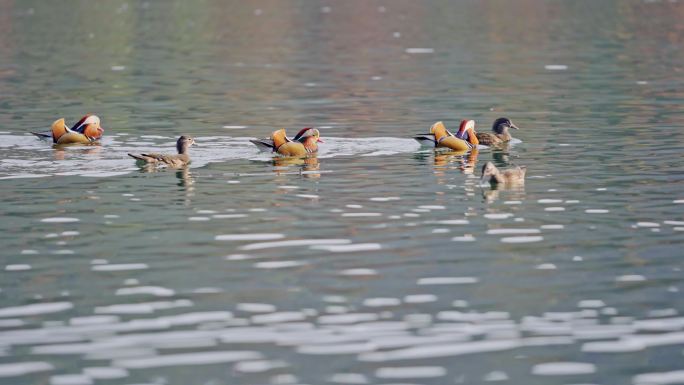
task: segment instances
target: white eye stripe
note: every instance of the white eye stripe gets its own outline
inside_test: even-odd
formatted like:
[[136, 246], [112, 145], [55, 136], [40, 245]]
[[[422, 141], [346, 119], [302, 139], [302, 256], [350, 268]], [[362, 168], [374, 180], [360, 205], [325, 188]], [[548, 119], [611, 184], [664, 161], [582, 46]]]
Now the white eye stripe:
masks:
[[91, 124], [100, 124], [100, 118], [94, 115], [92, 115], [87, 118], [79, 125], [73, 128], [74, 132], [79, 130], [85, 126]]
[[94, 115], [90, 115], [83, 123], [84, 124], [95, 124], [95, 123], [99, 124], [100, 122], [100, 118]]

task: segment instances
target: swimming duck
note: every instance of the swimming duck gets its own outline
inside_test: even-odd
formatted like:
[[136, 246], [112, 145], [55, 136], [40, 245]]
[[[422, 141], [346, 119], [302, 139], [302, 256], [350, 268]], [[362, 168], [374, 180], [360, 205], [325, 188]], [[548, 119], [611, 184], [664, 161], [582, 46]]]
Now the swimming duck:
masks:
[[436, 148], [447, 148], [456, 151], [467, 151], [473, 148], [476, 148], [479, 143], [474, 128], [476, 123], [472, 120], [463, 120], [459, 126], [459, 130], [456, 135], [449, 132], [441, 121], [436, 123], [431, 126], [429, 134], [414, 135], [414, 139], [424, 145], [434, 146]]
[[526, 172], [526, 167], [515, 166], [515, 168], [500, 170], [491, 162], [487, 162], [482, 169], [481, 183], [488, 181], [492, 186], [501, 185], [509, 187], [514, 186], [519, 186], [524, 185], [524, 181]]
[[486, 145], [497, 145], [502, 144], [511, 140], [512, 138], [509, 132], [509, 128], [520, 129], [512, 123], [510, 119], [503, 117], [495, 120], [492, 126], [493, 133], [481, 132], [477, 133], [476, 135], [480, 143]]
[[325, 143], [320, 137], [320, 130], [313, 128], [304, 128], [298, 132], [293, 139], [287, 138], [285, 129], [275, 130], [269, 139], [263, 139], [249, 140], [254, 144], [261, 149], [268, 151], [275, 152], [281, 155], [293, 157], [301, 157], [318, 151], [318, 147], [317, 143]]
[[188, 165], [191, 160], [189, 154], [189, 147], [194, 144], [196, 144], [194, 138], [187, 136], [181, 136], [177, 141], [176, 146], [178, 154], [171, 155], [155, 153], [143, 153], [138, 155], [129, 153], [128, 155], [138, 161], [143, 162], [149, 165], [166, 165], [173, 168], [179, 168]]
[[66, 124], [64, 118], [56, 120], [51, 126], [51, 132], [47, 133], [43, 133], [31, 132], [36, 136], [47, 139], [52, 138], [54, 144], [71, 144], [75, 143], [86, 144], [92, 143], [100, 139], [105, 130], [100, 125], [100, 117], [88, 114], [81, 118], [73, 127], [69, 128]]

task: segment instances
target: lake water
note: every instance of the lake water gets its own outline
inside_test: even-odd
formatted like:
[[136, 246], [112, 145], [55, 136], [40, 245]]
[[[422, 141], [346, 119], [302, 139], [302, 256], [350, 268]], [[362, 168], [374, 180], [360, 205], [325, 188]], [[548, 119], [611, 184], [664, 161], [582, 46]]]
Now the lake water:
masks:
[[[684, 245], [684, 30], [682, 1], [295, 1], [226, 2], [222, 1], [62, 2], [0, 0], [0, 275], [0, 384], [481, 384], [684, 384], [684, 313], [682, 249]], [[520, 127], [511, 146], [464, 155], [436, 154], [410, 139], [440, 119], [454, 130], [462, 118], [474, 119], [484, 132], [498, 116], [507, 116]], [[291, 134], [306, 126], [319, 127], [326, 142], [317, 158], [297, 161], [275, 160], [247, 142], [284, 126]], [[28, 134], [63, 116], [71, 124], [88, 111], [99, 115], [106, 130], [102, 145], [56, 149]], [[183, 170], [143, 170], [125, 153], [171, 149], [179, 134], [196, 136], [192, 166]], [[524, 189], [494, 190], [479, 183], [480, 168], [488, 160], [501, 167], [527, 165], [528, 175]]]

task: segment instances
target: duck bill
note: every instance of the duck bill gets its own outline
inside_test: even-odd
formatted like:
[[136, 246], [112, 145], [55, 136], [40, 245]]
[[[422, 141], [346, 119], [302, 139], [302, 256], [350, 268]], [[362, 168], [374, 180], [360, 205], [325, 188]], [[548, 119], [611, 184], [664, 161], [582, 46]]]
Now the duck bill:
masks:
[[520, 128], [518, 127], [512, 123], [510, 124], [510, 128], [512, 128], [517, 130]]
[[319, 138], [317, 140], [318, 143], [325, 143], [325, 141], [323, 139]]

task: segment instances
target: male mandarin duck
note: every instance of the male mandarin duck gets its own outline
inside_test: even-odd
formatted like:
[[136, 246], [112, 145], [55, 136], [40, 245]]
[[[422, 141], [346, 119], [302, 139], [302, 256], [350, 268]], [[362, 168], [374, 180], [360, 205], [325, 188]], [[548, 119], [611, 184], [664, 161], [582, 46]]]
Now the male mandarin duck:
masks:
[[320, 137], [319, 129], [312, 128], [304, 128], [298, 132], [293, 139], [287, 138], [285, 129], [281, 129], [274, 131], [269, 139], [263, 139], [249, 140], [254, 144], [261, 149], [274, 152], [284, 156], [295, 157], [301, 157], [318, 151], [318, 143], [325, 143]]
[[459, 130], [456, 135], [449, 132], [441, 121], [436, 123], [431, 126], [429, 134], [422, 134], [413, 137], [422, 144], [433, 146], [436, 148], [447, 148], [456, 151], [467, 151], [471, 149], [476, 148], [479, 143], [474, 128], [476, 123], [472, 120], [463, 120], [460, 125]]
[[515, 166], [515, 168], [500, 170], [491, 162], [487, 162], [482, 169], [481, 183], [489, 181], [492, 186], [501, 185], [505, 187], [521, 186], [524, 185], [526, 170], [526, 166]]
[[177, 141], [176, 146], [178, 154], [171, 155], [167, 154], [152, 153], [132, 154], [127, 154], [138, 161], [143, 162], [149, 165], [165, 165], [174, 168], [178, 168], [183, 167], [189, 164], [191, 160], [189, 154], [189, 147], [195, 143], [194, 138], [187, 136], [181, 136]]
[[54, 144], [71, 144], [75, 143], [84, 144], [90, 144], [100, 139], [105, 130], [100, 125], [100, 117], [88, 114], [81, 118], [73, 127], [69, 128], [66, 124], [64, 118], [58, 119], [52, 124], [50, 133], [41, 133], [33, 132], [31, 133], [41, 138], [52, 138]]
[[510, 119], [503, 117], [495, 120], [492, 126], [493, 133], [480, 132], [476, 134], [477, 137], [480, 143], [486, 145], [497, 145], [502, 144], [511, 140], [512, 138], [509, 132], [509, 128], [520, 129], [514, 125]]

